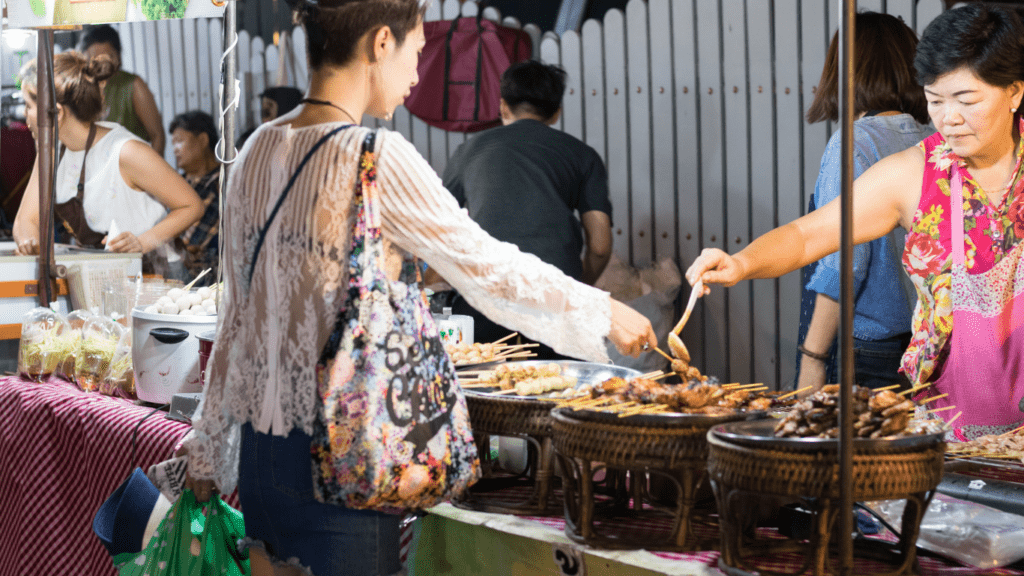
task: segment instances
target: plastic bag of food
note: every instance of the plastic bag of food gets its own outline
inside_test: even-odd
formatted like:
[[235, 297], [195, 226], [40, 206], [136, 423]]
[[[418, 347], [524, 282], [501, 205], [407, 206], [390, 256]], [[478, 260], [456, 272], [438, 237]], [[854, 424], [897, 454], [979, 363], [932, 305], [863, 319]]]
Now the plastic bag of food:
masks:
[[76, 310], [68, 314], [67, 319], [72, 331], [73, 345], [68, 354], [58, 365], [55, 373], [60, 377], [71, 382], [75, 382], [75, 364], [77, 356], [80, 352], [82, 337], [82, 330], [86, 321], [95, 315], [86, 310]]
[[[935, 494], [923, 518], [917, 545], [925, 549], [979, 568], [994, 568], [1004, 566], [1024, 558], [1024, 516], [1004, 512], [979, 504], [961, 500], [942, 494]], [[888, 500], [866, 504], [900, 531], [905, 500]]]
[[98, 390], [109, 371], [112, 364], [120, 342], [124, 335], [125, 328], [121, 325], [108, 318], [95, 316], [86, 321], [83, 327], [82, 334], [81, 348], [76, 358], [75, 375], [75, 381], [81, 389], [88, 392]]
[[49, 308], [35, 308], [23, 315], [18, 364], [19, 373], [25, 378], [39, 382], [46, 381], [56, 370], [58, 365], [72, 352], [75, 345], [74, 335], [65, 317]]
[[135, 388], [134, 373], [132, 359], [132, 330], [125, 330], [124, 334], [119, 342], [108, 372], [98, 390], [102, 394], [124, 398], [130, 400], [135, 400], [137, 396]]

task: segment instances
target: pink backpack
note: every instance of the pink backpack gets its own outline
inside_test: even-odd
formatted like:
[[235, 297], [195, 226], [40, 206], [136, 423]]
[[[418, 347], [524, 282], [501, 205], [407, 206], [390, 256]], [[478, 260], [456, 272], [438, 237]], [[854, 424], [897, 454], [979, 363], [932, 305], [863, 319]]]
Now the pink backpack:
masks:
[[500, 76], [511, 64], [528, 59], [533, 51], [529, 35], [520, 30], [497, 25], [478, 16], [460, 18], [453, 21], [436, 21], [424, 23], [426, 43], [419, 62], [419, 82], [404, 103], [410, 112], [430, 125], [450, 131], [473, 132], [496, 126], [500, 123]]

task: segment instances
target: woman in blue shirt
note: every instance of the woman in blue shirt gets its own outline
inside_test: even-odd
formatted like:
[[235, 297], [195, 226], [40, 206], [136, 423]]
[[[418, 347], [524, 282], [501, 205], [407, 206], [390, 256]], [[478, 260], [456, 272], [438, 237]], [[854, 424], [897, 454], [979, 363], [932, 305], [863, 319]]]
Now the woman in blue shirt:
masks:
[[[856, 44], [854, 148], [854, 179], [883, 157], [908, 149], [935, 132], [929, 125], [924, 91], [917, 83], [913, 63], [917, 42], [916, 34], [899, 18], [867, 11], [856, 16]], [[873, 388], [906, 383], [906, 378], [898, 372], [900, 359], [910, 339], [911, 321], [916, 295], [899, 262], [904, 242], [901, 228], [891, 234], [854, 248], [854, 315], [855, 383]], [[835, 344], [840, 312], [839, 252], [805, 268], [799, 342], [797, 387], [819, 386], [837, 380]], [[832, 40], [814, 101], [808, 111], [808, 122], [838, 121], [838, 33]], [[835, 132], [824, 151], [811, 208], [824, 205], [839, 196], [841, 184], [840, 131]]]

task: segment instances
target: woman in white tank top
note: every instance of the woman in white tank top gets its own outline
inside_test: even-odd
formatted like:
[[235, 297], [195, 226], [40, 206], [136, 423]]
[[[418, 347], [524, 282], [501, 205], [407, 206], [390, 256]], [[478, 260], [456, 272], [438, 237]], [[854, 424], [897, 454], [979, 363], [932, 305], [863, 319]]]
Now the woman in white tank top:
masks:
[[[161, 265], [179, 258], [169, 242], [202, 216], [203, 207], [193, 189], [160, 157], [145, 143], [117, 124], [95, 121], [102, 109], [102, 96], [98, 84], [113, 71], [113, 62], [104, 55], [88, 60], [78, 52], [65, 52], [54, 57], [54, 83], [56, 92], [58, 135], [64, 149], [55, 177], [57, 225], [64, 226], [84, 247], [107, 249], [114, 252], [144, 253], [144, 267], [149, 272], [167, 272]], [[38, 176], [34, 169], [13, 227], [19, 254], [38, 253], [39, 233]], [[26, 103], [26, 114], [30, 128], [35, 132], [35, 62], [23, 71], [22, 90]]]

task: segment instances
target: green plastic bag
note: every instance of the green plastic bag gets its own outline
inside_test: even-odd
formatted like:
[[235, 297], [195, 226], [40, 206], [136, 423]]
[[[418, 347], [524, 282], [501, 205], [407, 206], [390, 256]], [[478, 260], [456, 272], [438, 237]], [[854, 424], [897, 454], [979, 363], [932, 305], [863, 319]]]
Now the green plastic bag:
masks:
[[185, 576], [248, 576], [250, 572], [248, 555], [237, 551], [236, 542], [244, 536], [244, 525], [241, 513], [224, 503], [217, 494], [206, 503], [207, 515], [203, 515], [203, 505], [197, 502], [192, 490], [185, 490], [162, 521], [143, 552], [122, 554], [113, 558], [121, 576], [155, 576], [162, 575]]

